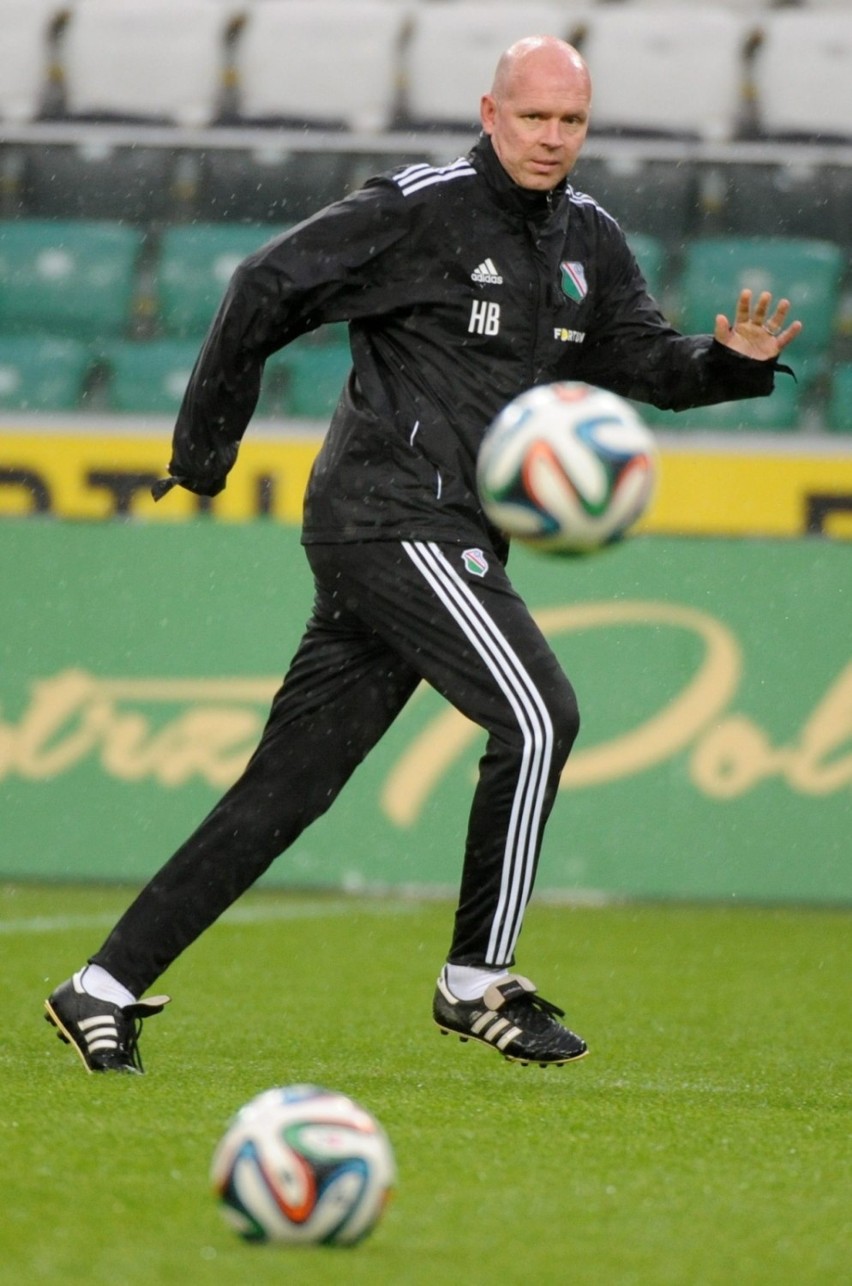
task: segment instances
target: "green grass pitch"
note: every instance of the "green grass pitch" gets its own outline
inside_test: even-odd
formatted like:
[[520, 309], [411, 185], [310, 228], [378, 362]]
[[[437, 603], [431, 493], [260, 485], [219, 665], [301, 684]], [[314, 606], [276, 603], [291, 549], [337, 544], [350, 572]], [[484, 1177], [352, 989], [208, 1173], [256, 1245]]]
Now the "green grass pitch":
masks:
[[[852, 946], [848, 914], [838, 911], [669, 906], [531, 907], [517, 962], [590, 1042], [589, 1058], [560, 1070], [516, 1067], [480, 1046], [440, 1036], [430, 1019], [431, 994], [451, 926], [449, 904], [260, 893], [250, 896], [185, 954], [161, 984], [175, 999], [143, 1032], [146, 1077], [90, 1076], [40, 1017], [43, 997], [95, 947], [130, 895], [119, 889], [0, 886], [0, 946], [3, 960], [2, 1103], [5, 1184], [0, 1236], [0, 1278], [11, 1283], [263, 1286], [267, 1283], [502, 1286], [578, 1280], [598, 1286], [831, 1286], [850, 1281], [852, 1198], [849, 1140]], [[279, 1248], [244, 1244], [224, 1225], [208, 1187], [209, 1156], [229, 1117], [246, 1099], [271, 1086], [304, 1080], [349, 1092], [380, 1116], [394, 1143], [400, 1172], [397, 1193], [376, 1233], [357, 1248]]]

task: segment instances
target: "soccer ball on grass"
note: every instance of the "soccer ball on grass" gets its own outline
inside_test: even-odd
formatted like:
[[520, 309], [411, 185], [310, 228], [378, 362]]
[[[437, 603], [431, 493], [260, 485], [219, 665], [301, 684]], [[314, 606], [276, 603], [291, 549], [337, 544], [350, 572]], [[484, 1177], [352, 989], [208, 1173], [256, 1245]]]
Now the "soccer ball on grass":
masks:
[[516, 398], [496, 417], [483, 439], [478, 457], [477, 480], [482, 505], [490, 521], [508, 535], [551, 552], [584, 553], [621, 539], [648, 509], [654, 491], [658, 467], [654, 437], [628, 402], [614, 394], [583, 383], [564, 382], [534, 387]]
[[247, 1241], [301, 1244], [354, 1245], [369, 1234], [379, 1220], [395, 1182], [395, 1162], [389, 1139], [375, 1118], [348, 1096], [308, 1084], [267, 1090], [250, 1101], [235, 1115], [215, 1151], [211, 1167], [211, 1180], [226, 1221]]

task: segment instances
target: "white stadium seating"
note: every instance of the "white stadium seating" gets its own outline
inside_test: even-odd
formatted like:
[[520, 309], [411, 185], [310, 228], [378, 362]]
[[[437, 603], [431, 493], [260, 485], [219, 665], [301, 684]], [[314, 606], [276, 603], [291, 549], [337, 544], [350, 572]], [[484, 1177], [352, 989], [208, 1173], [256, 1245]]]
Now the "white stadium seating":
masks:
[[143, 119], [162, 119], [184, 126], [204, 126], [216, 117], [222, 86], [225, 29], [232, 15], [230, 6], [214, 0], [89, 0], [74, 0], [64, 40], [63, 55], [67, 109], [72, 116], [106, 116]]
[[742, 98], [743, 52], [747, 29], [741, 17], [723, 8], [701, 6], [694, 9], [672, 4], [652, 6], [625, 4], [598, 7], [593, 13], [582, 48], [593, 72], [593, 128], [606, 131], [651, 132], [674, 135], [689, 135], [714, 141], [731, 138], [736, 132]]
[[239, 115], [246, 119], [280, 119], [318, 124], [343, 124], [350, 129], [379, 130], [388, 126], [395, 108], [399, 46], [407, 14], [405, 6], [382, 0], [363, 0], [355, 5], [349, 0], [257, 0], [246, 7], [246, 20], [235, 53]]
[[586, 14], [588, 6], [536, 0], [506, 7], [489, 0], [456, 0], [456, 3], [425, 3], [416, 7], [412, 35], [407, 45], [404, 74], [406, 112], [411, 121], [448, 126], [474, 124], [478, 119], [479, 98], [490, 88], [497, 59], [503, 50], [519, 38], [532, 34], [571, 36]]
[[49, 75], [49, 48], [48, 35], [51, 25], [59, 16], [62, 6], [54, 0], [0, 0], [0, 119], [21, 122], [31, 121], [37, 116], [42, 106]]
[[765, 24], [763, 38], [755, 57], [754, 80], [760, 128], [765, 135], [827, 136], [852, 140], [852, 9], [847, 5], [844, 12], [779, 11]]

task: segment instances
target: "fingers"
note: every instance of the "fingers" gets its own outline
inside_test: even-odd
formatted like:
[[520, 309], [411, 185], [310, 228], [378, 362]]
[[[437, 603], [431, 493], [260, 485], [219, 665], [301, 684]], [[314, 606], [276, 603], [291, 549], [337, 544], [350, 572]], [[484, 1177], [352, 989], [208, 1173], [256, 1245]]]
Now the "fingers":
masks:
[[743, 289], [740, 293], [737, 303], [735, 318], [735, 326], [741, 326], [748, 322], [751, 318], [751, 311], [752, 293], [750, 289]]
[[802, 324], [797, 321], [786, 326], [787, 320], [791, 305], [788, 299], [782, 298], [773, 309], [771, 292], [767, 291], [760, 292], [752, 310], [752, 291], [746, 288], [741, 291], [738, 298], [735, 325], [741, 327], [749, 323], [760, 327], [779, 342], [779, 347], [784, 347], [801, 332]]
[[784, 327], [785, 320], [790, 308], [790, 302], [786, 299], [780, 300], [774, 310], [770, 313], [771, 303], [771, 295], [767, 292], [763, 292], [760, 296], [754, 311], [754, 321], [760, 325], [772, 335], [778, 335]]
[[786, 299], [782, 299], [778, 304], [771, 316], [763, 324], [772, 332], [779, 333], [784, 327], [785, 323], [790, 307], [790, 302]]
[[779, 351], [788, 345], [803, 329], [803, 323], [799, 321], [795, 321], [788, 327], [779, 333], [776, 339]]
[[795, 321], [785, 326], [791, 305], [789, 299], [781, 299], [772, 311], [771, 308], [771, 295], [764, 291], [760, 296], [754, 311], [753, 320], [763, 328], [776, 342], [779, 350], [785, 347], [802, 331], [802, 322]]
[[783, 309], [782, 317], [789, 309], [789, 301], [781, 300], [771, 321], [767, 320], [770, 310], [772, 299], [770, 292], [764, 291], [759, 294], [752, 312], [752, 291], [748, 289], [743, 289], [740, 294], [738, 302], [738, 321], [744, 322], [750, 321], [769, 330], [774, 324], [774, 317]]
[[728, 318], [722, 314], [718, 314], [715, 319], [714, 338], [718, 343], [726, 343], [730, 335], [732, 329]]

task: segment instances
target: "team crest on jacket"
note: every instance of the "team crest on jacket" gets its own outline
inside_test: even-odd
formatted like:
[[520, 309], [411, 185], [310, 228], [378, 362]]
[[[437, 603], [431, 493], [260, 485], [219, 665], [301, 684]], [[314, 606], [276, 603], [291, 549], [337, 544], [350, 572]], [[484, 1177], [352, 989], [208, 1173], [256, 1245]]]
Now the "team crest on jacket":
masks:
[[489, 565], [487, 560], [481, 549], [477, 548], [470, 548], [463, 551], [462, 558], [465, 568], [468, 573], [475, 575], [483, 578], [488, 570]]
[[583, 263], [573, 261], [564, 261], [560, 264], [561, 274], [561, 287], [564, 294], [569, 298], [579, 303], [585, 298], [588, 292], [588, 286]]

